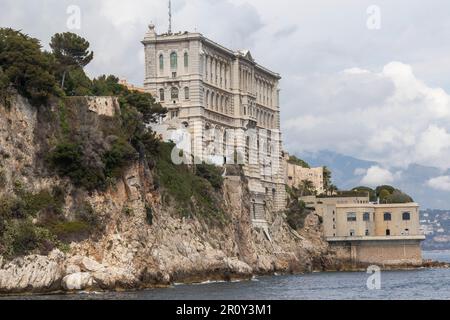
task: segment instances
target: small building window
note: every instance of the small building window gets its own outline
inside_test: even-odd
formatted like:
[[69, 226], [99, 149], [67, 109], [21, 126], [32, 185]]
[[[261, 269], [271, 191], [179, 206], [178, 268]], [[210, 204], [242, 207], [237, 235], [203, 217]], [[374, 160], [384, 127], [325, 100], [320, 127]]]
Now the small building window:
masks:
[[355, 222], [357, 221], [357, 217], [356, 213], [348, 213], [347, 216], [347, 221], [350, 222]]
[[370, 234], [369, 230], [366, 230], [365, 232], [365, 236], [369, 236]]
[[177, 69], [178, 61], [177, 53], [176, 52], [172, 52], [170, 56], [170, 61], [171, 69]]
[[391, 233], [390, 229], [387, 229], [386, 232], [386, 236], [390, 236], [391, 234]]
[[185, 100], [189, 100], [190, 98], [190, 96], [189, 87], [185, 87], [184, 90], [185, 96]]
[[171, 90], [171, 99], [174, 100], [178, 100], [179, 98], [179, 92], [178, 88], [174, 87]]
[[159, 67], [162, 72], [164, 69], [164, 57], [162, 53], [159, 57]]
[[370, 222], [370, 213], [367, 213], [367, 212], [363, 214], [363, 221], [368, 222]]
[[164, 89], [160, 89], [159, 92], [160, 101], [165, 101], [165, 94]]
[[392, 214], [390, 213], [384, 213], [384, 221], [392, 221]]
[[184, 67], [187, 68], [188, 68], [189, 64], [189, 56], [187, 52], [185, 52], [184, 55]]
[[402, 215], [403, 222], [404, 221], [409, 221], [411, 220], [411, 216], [410, 212], [404, 212]]
[[350, 230], [350, 237], [354, 237], [356, 233], [355, 234], [355, 230]]

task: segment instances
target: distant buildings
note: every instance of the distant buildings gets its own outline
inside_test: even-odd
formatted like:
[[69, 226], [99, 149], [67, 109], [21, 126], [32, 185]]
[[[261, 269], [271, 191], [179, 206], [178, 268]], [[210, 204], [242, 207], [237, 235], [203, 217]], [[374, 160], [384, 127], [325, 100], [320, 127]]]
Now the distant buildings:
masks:
[[290, 187], [294, 187], [298, 188], [304, 181], [311, 181], [317, 194], [319, 195], [325, 193], [326, 191], [324, 187], [324, 167], [312, 168], [306, 168], [298, 164], [296, 164], [290, 161], [290, 155], [286, 152], [284, 153], [285, 171], [285, 183]]
[[120, 79], [118, 83], [126, 87], [127, 87], [128, 90], [132, 91], [145, 92], [145, 89], [143, 87], [139, 87], [129, 83], [124, 79]]
[[309, 202], [308, 206], [314, 206], [317, 212], [323, 219], [325, 236], [331, 247], [335, 249], [340, 258], [356, 262], [389, 265], [407, 264], [418, 265], [422, 264], [421, 242], [426, 239], [420, 228], [419, 205], [415, 203], [395, 204], [377, 204], [369, 202], [369, 197], [356, 197], [319, 197], [314, 200], [310, 197], [303, 198], [304, 202]]

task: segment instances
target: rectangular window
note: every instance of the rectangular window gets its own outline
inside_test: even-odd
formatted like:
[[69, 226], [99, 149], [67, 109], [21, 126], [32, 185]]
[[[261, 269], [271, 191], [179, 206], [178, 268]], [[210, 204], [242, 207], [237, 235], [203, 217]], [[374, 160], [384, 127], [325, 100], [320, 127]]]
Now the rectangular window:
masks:
[[390, 213], [384, 213], [384, 221], [392, 221], [392, 214]]
[[367, 213], [367, 212], [363, 214], [363, 221], [368, 222], [370, 222], [370, 213]]
[[356, 213], [348, 213], [347, 216], [347, 221], [350, 222], [355, 222], [357, 221], [357, 217]]

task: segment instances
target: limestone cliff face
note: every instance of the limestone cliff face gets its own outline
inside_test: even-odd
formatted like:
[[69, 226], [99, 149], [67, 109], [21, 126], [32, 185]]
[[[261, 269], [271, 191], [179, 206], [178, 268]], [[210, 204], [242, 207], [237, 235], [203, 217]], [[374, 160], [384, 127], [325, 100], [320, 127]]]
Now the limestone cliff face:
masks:
[[[318, 218], [313, 214], [306, 219], [306, 228], [298, 234], [290, 229], [281, 214], [274, 216], [268, 214], [270, 226], [268, 231], [252, 229], [250, 218], [249, 196], [245, 181], [240, 177], [227, 177], [223, 187], [224, 206], [232, 219], [225, 227], [213, 227], [198, 219], [180, 219], [171, 214], [172, 208], [163, 205], [160, 193], [153, 188], [152, 172], [141, 162], [131, 163], [122, 180], [105, 192], [83, 195], [104, 222], [105, 229], [101, 236], [70, 244], [70, 251], [63, 253], [56, 249], [47, 256], [27, 256], [7, 262], [0, 256], [0, 293], [43, 292], [63, 290], [96, 290], [135, 289], [181, 282], [196, 282], [208, 280], [228, 280], [236, 278], [250, 278], [256, 274], [269, 274], [277, 272], [307, 272], [327, 265], [328, 248], [321, 235], [321, 228]], [[44, 178], [37, 169], [37, 147], [35, 137], [40, 134], [36, 112], [26, 101], [18, 97], [9, 110], [0, 105], [0, 156], [5, 179], [0, 195], [13, 189], [13, 181], [19, 178], [35, 191], [63, 182], [68, 189], [74, 187], [56, 177]], [[153, 219], [152, 224], [146, 223], [150, 203]], [[71, 199], [67, 198], [65, 210], [69, 212]]]

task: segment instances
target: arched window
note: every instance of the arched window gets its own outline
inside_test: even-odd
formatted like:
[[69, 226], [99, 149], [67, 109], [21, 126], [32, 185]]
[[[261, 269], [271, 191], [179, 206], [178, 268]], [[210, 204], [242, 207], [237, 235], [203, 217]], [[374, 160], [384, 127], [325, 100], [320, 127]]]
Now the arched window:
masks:
[[219, 109], [219, 95], [216, 95], [216, 100], [215, 104], [216, 102], [215, 107], [216, 107], [215, 110], [218, 111]]
[[170, 64], [172, 69], [177, 69], [178, 61], [177, 53], [176, 52], [172, 52], [170, 56]]
[[185, 87], [184, 90], [185, 96], [185, 100], [189, 100], [190, 98], [190, 96], [189, 87]]
[[215, 95], [213, 91], [211, 94], [211, 101], [210, 106], [212, 110], [214, 107], [214, 100], [215, 102], [214, 97]]
[[178, 88], [174, 87], [171, 90], [171, 99], [174, 100], [178, 100], [179, 98], [179, 92]]
[[205, 105], [207, 109], [209, 106], [209, 91], [207, 91], [206, 94]]
[[391, 221], [392, 219], [392, 214], [390, 213], [384, 213], [384, 221]]
[[162, 72], [164, 69], [164, 58], [163, 54], [160, 54], [159, 59], [159, 67]]
[[404, 212], [402, 216], [404, 222], [405, 221], [409, 221], [411, 220], [411, 216], [410, 212]]
[[161, 101], [165, 101], [165, 94], [164, 89], [161, 88], [159, 91], [160, 102]]
[[184, 67], [187, 68], [188, 68], [189, 64], [189, 56], [187, 52], [185, 52], [184, 55]]

